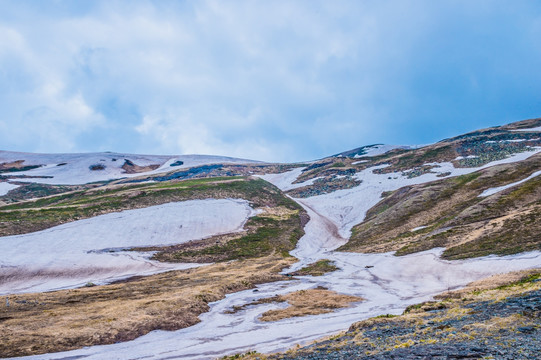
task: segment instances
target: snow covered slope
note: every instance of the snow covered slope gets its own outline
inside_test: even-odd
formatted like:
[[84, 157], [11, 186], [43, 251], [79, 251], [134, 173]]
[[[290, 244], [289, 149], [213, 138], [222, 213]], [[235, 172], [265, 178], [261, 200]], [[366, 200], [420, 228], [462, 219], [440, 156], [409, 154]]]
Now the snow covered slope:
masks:
[[[335, 252], [331, 250], [344, 242], [337, 230], [347, 231], [349, 222], [339, 216], [355, 202], [340, 201], [340, 195], [332, 206], [322, 210], [329, 218], [319, 213], [303, 200], [298, 200], [307, 210], [311, 218], [305, 228], [306, 234], [300, 239], [297, 249], [291, 252], [301, 260], [288, 271], [317, 259], [326, 258], [334, 261], [340, 270], [323, 276], [304, 276], [294, 281], [272, 283], [259, 285], [257, 293], [249, 290], [229, 295], [223, 300], [211, 304], [211, 311], [201, 316], [201, 323], [191, 327], [173, 332], [155, 331], [127, 343], [91, 347], [67, 352], [26, 357], [30, 359], [66, 359], [70, 358], [87, 359], [117, 358], [132, 359], [214, 359], [224, 355], [253, 350], [268, 352], [284, 350], [299, 343], [303, 344], [348, 328], [352, 322], [382, 314], [398, 314], [408, 305], [428, 300], [434, 295], [443, 291], [460, 287], [472, 281], [494, 274], [539, 266], [541, 262], [541, 251], [503, 257], [489, 257], [452, 262], [440, 259], [442, 248], [398, 258], [390, 254], [364, 254]], [[341, 293], [360, 296], [366, 300], [331, 313], [286, 319], [275, 322], [263, 323], [257, 319], [263, 312], [285, 306], [271, 302], [250, 306], [242, 311], [230, 312], [233, 307], [252, 303], [256, 300], [296, 291], [314, 288], [322, 286]], [[379, 194], [390, 185], [379, 187], [382, 178], [373, 173], [370, 182], [373, 194]], [[287, 188], [292, 180], [291, 172], [283, 173], [284, 178], [271, 177], [275, 183]], [[361, 193], [353, 192], [357, 204], [365, 202]], [[376, 197], [369, 196], [363, 206], [368, 206]], [[399, 187], [403, 178], [394, 184]], [[346, 190], [342, 190], [341, 195], [347, 194]], [[358, 210], [354, 208], [349, 211], [354, 213]]]
[[[94, 182], [133, 177], [152, 174], [163, 173], [179, 169], [209, 164], [229, 164], [252, 163], [256, 161], [228, 157], [200, 155], [163, 156], [155, 155], [140, 155], [105, 152], [106, 153], [62, 154], [38, 154], [0, 151], [0, 164], [24, 160], [23, 166], [41, 166], [32, 170], [4, 173], [0, 169], [0, 175], [13, 176], [26, 176], [34, 178], [17, 178], [12, 180], [22, 182], [34, 182], [46, 184], [68, 185], [83, 184]], [[140, 167], [148, 167], [154, 165], [157, 169], [130, 174], [123, 169], [126, 160]]]
[[41, 291], [49, 291], [57, 289], [80, 286], [88, 282], [102, 283], [133, 275], [147, 275], [173, 269], [185, 268], [196, 265], [184, 264], [169, 264], [148, 260], [149, 254], [121, 251], [127, 248], [145, 246], [176, 244], [220, 234], [240, 231], [248, 217], [254, 215], [254, 211], [245, 200], [223, 199], [225, 200], [193, 200], [107, 214], [88, 219], [72, 222], [34, 233], [14, 236], [0, 237], [0, 294]]

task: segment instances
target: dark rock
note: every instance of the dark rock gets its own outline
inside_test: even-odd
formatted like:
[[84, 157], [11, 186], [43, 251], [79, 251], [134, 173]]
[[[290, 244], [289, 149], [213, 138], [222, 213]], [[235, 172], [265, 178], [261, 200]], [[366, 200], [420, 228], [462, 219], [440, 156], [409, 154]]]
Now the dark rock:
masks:
[[177, 161], [176, 161], [169, 165], [172, 166], [170, 167], [180, 166], [184, 164], [184, 162], [179, 160]]
[[92, 171], [98, 171], [105, 170], [106, 166], [101, 164], [92, 164], [94, 165], [90, 165], [89, 168]]
[[536, 328], [532, 326], [527, 326], [523, 327], [518, 327], [517, 330], [522, 333], [532, 333], [536, 331]]

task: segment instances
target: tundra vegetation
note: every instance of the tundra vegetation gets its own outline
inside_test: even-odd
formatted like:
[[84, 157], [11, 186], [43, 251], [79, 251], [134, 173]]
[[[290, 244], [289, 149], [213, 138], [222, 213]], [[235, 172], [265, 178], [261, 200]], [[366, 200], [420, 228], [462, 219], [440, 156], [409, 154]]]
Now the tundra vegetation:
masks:
[[500, 275], [472, 283], [466, 288], [441, 294], [436, 300], [410, 306], [400, 315], [383, 315], [355, 323], [346, 331], [308, 345], [298, 347], [284, 353], [265, 355], [252, 352], [225, 357], [223, 359], [297, 360], [320, 359], [405, 359], [432, 358], [487, 358], [532, 359], [537, 357], [541, 350], [541, 345], [539, 341], [541, 310], [541, 269], [530, 270]]
[[438, 247], [446, 247], [443, 257], [449, 259], [476, 257], [492, 254], [503, 255], [541, 249], [541, 224], [537, 220], [541, 214], [541, 177], [535, 177], [526, 182], [486, 197], [479, 197], [483, 190], [508, 184], [524, 179], [539, 169], [541, 154], [537, 154], [526, 160], [516, 163], [499, 165], [469, 174], [419, 185], [407, 186], [385, 196], [376, 206], [369, 210], [364, 221], [353, 228], [351, 239], [341, 250], [363, 252], [379, 252], [396, 251], [396, 255], [403, 255]]
[[221, 299], [225, 294], [251, 288], [260, 283], [291, 279], [278, 273], [296, 260], [288, 254], [304, 232], [303, 227], [308, 218], [304, 210], [274, 186], [263, 180], [250, 177], [219, 177], [215, 178], [153, 183], [137, 183], [109, 184], [101, 187], [77, 188], [49, 186], [45, 189], [68, 190], [63, 193], [32, 200], [22, 200], [0, 207], [0, 234], [5, 235], [20, 234], [43, 229], [59, 224], [122, 210], [141, 208], [176, 201], [212, 198], [241, 198], [249, 200], [252, 207], [260, 211], [247, 222], [244, 231], [192, 242], [181, 248], [172, 247], [160, 249], [155, 258], [163, 261], [214, 262], [218, 263], [199, 268], [130, 279], [107, 285], [89, 284], [83, 288], [42, 293], [12, 295], [0, 297], [0, 332], [4, 334], [0, 343], [0, 353], [6, 356], [19, 356], [74, 349], [86, 346], [130, 340], [156, 329], [174, 330], [196, 324], [200, 313], [208, 311], [207, 303]]
[[[0, 164], [0, 181], [9, 181], [21, 186], [0, 197], [0, 236], [24, 234], [103, 214], [185, 200], [239, 198], [246, 199], [258, 213], [247, 221], [242, 232], [216, 236], [173, 246], [136, 248], [132, 251], [155, 251], [154, 259], [159, 261], [213, 263], [199, 268], [133, 278], [107, 285], [88, 284], [78, 289], [0, 297], [0, 354], [7, 356], [31, 355], [130, 340], [156, 329], [174, 330], [198, 323], [198, 315], [208, 310], [208, 303], [222, 298], [229, 293], [250, 288], [259, 283], [291, 279], [295, 276], [319, 276], [338, 270], [330, 260], [321, 260], [286, 276], [279, 273], [297, 260], [289, 255], [303, 234], [308, 215], [291, 197], [310, 197], [359, 186], [358, 172], [377, 165], [376, 173], [413, 178], [433, 171], [437, 163], [450, 162], [457, 167], [472, 168], [541, 146], [540, 132], [518, 131], [541, 126], [540, 118], [465, 134], [420, 148], [397, 148], [380, 155], [368, 156], [369, 147], [360, 148], [308, 164], [203, 165], [187, 169], [173, 169], [168, 173], [76, 186], [31, 184], [16, 181], [28, 177], [17, 173], [30, 169], [21, 161]], [[489, 196], [480, 196], [484, 190], [515, 183], [540, 170], [541, 153], [522, 161], [495, 166], [457, 177], [441, 174], [439, 180], [383, 193], [380, 201], [368, 211], [363, 222], [354, 226], [350, 240], [338, 250], [356, 252], [394, 252], [398, 256], [444, 246], [443, 257], [450, 260], [477, 257], [492, 254], [503, 255], [541, 249], [541, 175]], [[385, 358], [432, 357], [448, 354], [458, 357], [480, 358], [494, 355], [511, 358], [532, 358], [541, 352], [539, 341], [541, 283], [539, 269], [491, 278], [458, 291], [444, 293], [435, 301], [411, 306], [401, 315], [387, 314], [354, 324], [346, 332], [287, 353], [270, 355], [269, 359], [327, 359], [333, 353], [348, 358]], [[324, 313], [363, 300], [319, 288], [261, 299], [230, 309], [236, 312], [261, 303], [289, 303], [288, 307], [263, 313], [260, 321], [274, 321], [286, 318]], [[296, 183], [313, 182], [284, 193], [269, 183], [251, 175], [282, 172], [303, 166]], [[155, 169], [156, 165], [142, 167], [125, 160], [124, 172], [134, 174]], [[260, 354], [250, 353], [228, 358], [267, 358]]]
[[[0, 330], [2, 337], [0, 344], [0, 354], [10, 357], [61, 351], [99, 344], [110, 344], [122, 341], [128, 341], [157, 329], [172, 330], [188, 327], [199, 322], [198, 315], [209, 310], [208, 303], [219, 300], [229, 293], [251, 288], [260, 283], [282, 280], [288, 280], [286, 276], [277, 274], [285, 267], [293, 263], [295, 258], [285, 258], [279, 255], [271, 255], [247, 260], [217, 264], [186, 270], [169, 272], [145, 277], [135, 278], [107, 285], [97, 286], [88, 286], [76, 289], [41, 293], [19, 294], [0, 297]], [[7, 299], [10, 306], [5, 306]]]
[[349, 307], [353, 303], [362, 301], [363, 299], [359, 297], [341, 294], [320, 286], [313, 289], [301, 290], [283, 295], [278, 295], [261, 299], [242, 305], [233, 306], [233, 308], [226, 313], [236, 313], [256, 305], [271, 303], [288, 303], [287, 307], [280, 309], [266, 311], [259, 317], [259, 321], [270, 322], [289, 318], [328, 313], [337, 309]]
[[340, 268], [336, 267], [333, 261], [326, 259], [321, 259], [298, 270], [294, 272], [290, 273], [290, 275], [297, 276], [304, 276], [308, 275], [313, 276], [321, 276], [331, 272], [334, 272]]

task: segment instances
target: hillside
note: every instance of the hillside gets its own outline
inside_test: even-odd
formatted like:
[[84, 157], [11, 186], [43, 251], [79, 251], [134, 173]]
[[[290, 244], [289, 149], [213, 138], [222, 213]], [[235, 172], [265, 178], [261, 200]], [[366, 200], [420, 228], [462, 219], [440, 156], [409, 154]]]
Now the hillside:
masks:
[[[443, 258], [456, 259], [494, 254], [501, 255], [541, 249], [539, 223], [534, 220], [540, 216], [541, 194], [540, 186], [541, 157], [535, 149], [541, 147], [541, 118], [519, 122], [504, 126], [480, 130], [416, 149], [386, 147], [386, 152], [372, 154], [375, 146], [356, 149], [316, 162], [305, 168], [295, 182], [313, 182], [286, 192], [292, 196], [306, 198], [359, 187], [363, 180], [359, 174], [364, 170], [376, 167], [375, 173], [388, 176], [386, 180], [403, 180], [404, 186], [388, 191], [382, 191], [380, 201], [368, 210], [362, 222], [352, 227], [351, 238], [338, 250], [362, 252], [381, 252], [396, 251], [397, 256], [439, 247], [446, 247]], [[407, 184], [407, 181], [431, 174], [435, 175], [434, 181]], [[523, 161], [507, 162], [512, 155]]]
[[541, 349], [541, 345], [538, 338], [541, 309], [540, 298], [541, 294], [540, 274], [539, 270], [517, 273], [493, 278], [472, 284], [463, 290], [446, 293], [438, 297], [438, 301], [427, 302], [408, 307], [402, 315], [392, 315], [388, 314], [352, 324], [347, 331], [310, 345], [281, 354], [267, 356], [253, 352], [230, 358], [277, 360], [338, 359], [364, 359], [368, 360], [399, 359], [478, 359], [482, 358], [503, 359], [536, 359]]
[[541, 215], [541, 178], [537, 177], [486, 196], [484, 194], [488, 189], [508, 185], [528, 178], [539, 171], [541, 159], [539, 153], [517, 164], [504, 164], [457, 177], [418, 185], [404, 187], [389, 194], [369, 211], [364, 222], [354, 227], [351, 240], [340, 249], [364, 252], [378, 251], [397, 251], [397, 255], [401, 255], [425, 250], [437, 247], [445, 247], [444, 258], [454, 259], [481, 256], [491, 254], [504, 255], [539, 249], [541, 245], [541, 230], [539, 222], [534, 220]]
[[[400, 348], [414, 348], [447, 338], [451, 329], [473, 337], [470, 324], [493, 324], [495, 317], [507, 317], [530, 332], [505, 334], [505, 341], [525, 341], [526, 347], [539, 332], [534, 318], [516, 319], [515, 313], [539, 300], [536, 270], [541, 264], [541, 119], [533, 119], [464, 134], [422, 147], [369, 145], [318, 160], [295, 164], [276, 164], [223, 157], [196, 155], [164, 156], [109, 153], [83, 154], [34, 154], [0, 151], [0, 332], [7, 335], [0, 344], [2, 356], [28, 356], [33, 359], [174, 358], [210, 359], [251, 350], [275, 352], [341, 332], [356, 322], [387, 314], [392, 315], [352, 326], [346, 334], [293, 354], [292, 358], [308, 358], [344, 347], [343, 359], [361, 351], [375, 357], [402, 354]], [[521, 274], [492, 286], [458, 296], [456, 290], [484, 278], [513, 271]], [[501, 298], [520, 308], [513, 313], [502, 307], [486, 318], [466, 310]], [[447, 292], [444, 308], [418, 307], [427, 311], [393, 317]], [[390, 327], [402, 328], [385, 342], [374, 341]], [[443, 319], [453, 323], [442, 330], [433, 325]], [[493, 333], [477, 331], [479, 338], [472, 347]], [[374, 340], [366, 329], [374, 327]], [[454, 316], [468, 313], [464, 320]]]

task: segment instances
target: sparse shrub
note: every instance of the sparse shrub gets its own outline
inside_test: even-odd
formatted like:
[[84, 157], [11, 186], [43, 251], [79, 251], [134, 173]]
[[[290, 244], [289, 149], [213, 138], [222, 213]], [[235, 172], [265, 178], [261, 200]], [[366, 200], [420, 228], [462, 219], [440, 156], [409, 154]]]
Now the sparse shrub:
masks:
[[105, 170], [105, 165], [101, 164], [92, 164], [94, 165], [90, 165], [89, 168], [92, 171], [98, 171]]

